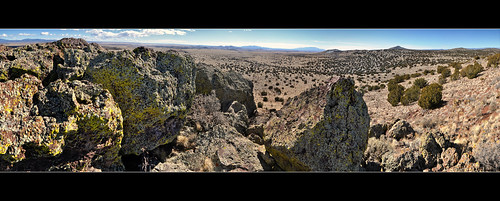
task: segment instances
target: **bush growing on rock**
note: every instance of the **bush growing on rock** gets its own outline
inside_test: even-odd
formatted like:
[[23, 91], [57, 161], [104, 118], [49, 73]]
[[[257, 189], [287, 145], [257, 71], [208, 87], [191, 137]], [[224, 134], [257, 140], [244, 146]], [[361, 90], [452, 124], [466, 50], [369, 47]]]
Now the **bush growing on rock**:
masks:
[[440, 106], [442, 101], [442, 91], [443, 87], [440, 85], [436, 83], [432, 83], [431, 85], [427, 86], [422, 89], [420, 97], [418, 100], [418, 105], [423, 108], [426, 109], [434, 109]]

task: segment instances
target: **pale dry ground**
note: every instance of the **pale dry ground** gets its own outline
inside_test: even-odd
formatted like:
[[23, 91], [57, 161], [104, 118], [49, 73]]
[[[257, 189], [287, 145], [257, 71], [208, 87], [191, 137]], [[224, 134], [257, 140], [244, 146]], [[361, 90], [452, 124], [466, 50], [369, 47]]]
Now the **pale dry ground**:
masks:
[[[246, 73], [242, 73], [242, 76], [252, 81], [254, 85], [253, 95], [256, 104], [263, 103], [263, 107], [257, 109], [258, 113], [262, 113], [266, 110], [274, 109], [279, 110], [287, 99], [298, 95], [305, 90], [314, 86], [318, 86], [330, 77], [325, 75], [310, 74], [284, 70], [293, 68], [297, 69], [304, 68], [307, 62], [313, 61], [314, 57], [308, 56], [314, 53], [293, 52], [247, 51], [192, 49], [183, 49], [188, 53], [195, 58], [195, 62], [200, 62], [216, 66], [226, 65], [231, 66], [233, 65], [246, 66], [253, 62], [262, 65], [255, 71]], [[277, 73], [264, 73], [267, 69], [271, 70], [276, 69]], [[275, 97], [283, 98], [283, 102], [275, 100]], [[278, 88], [282, 92], [277, 92], [274, 88]], [[262, 92], [267, 92], [266, 96], [261, 95]], [[268, 97], [268, 102], [264, 101], [264, 97]], [[221, 68], [222, 72], [230, 69]], [[278, 66], [282, 66], [284, 69], [278, 69]], [[268, 88], [272, 85], [272, 89]], [[305, 57], [301, 55], [308, 55]]]
[[[479, 123], [482, 118], [487, 118], [488, 110], [495, 111], [497, 106], [500, 106], [500, 68], [486, 68], [477, 78], [471, 79], [464, 77], [452, 82], [448, 77], [448, 82], [443, 85], [442, 99], [445, 104], [441, 107], [436, 109], [430, 110], [423, 109], [415, 102], [407, 106], [400, 105], [393, 107], [387, 100], [387, 96], [388, 92], [387, 88], [366, 93], [363, 98], [366, 102], [371, 119], [371, 125], [392, 122], [397, 119], [403, 119], [410, 123], [419, 134], [428, 131], [424, 124], [435, 123], [436, 127], [444, 131], [450, 130], [449, 127], [453, 125], [453, 129], [457, 136], [465, 137], [472, 127]], [[437, 82], [439, 74], [423, 76], [420, 77], [425, 79], [430, 83]], [[413, 82], [414, 78], [401, 84], [407, 88], [410, 86], [409, 81]], [[479, 63], [486, 67], [486, 61], [482, 58]], [[473, 63], [473, 60], [462, 65], [464, 67]]]

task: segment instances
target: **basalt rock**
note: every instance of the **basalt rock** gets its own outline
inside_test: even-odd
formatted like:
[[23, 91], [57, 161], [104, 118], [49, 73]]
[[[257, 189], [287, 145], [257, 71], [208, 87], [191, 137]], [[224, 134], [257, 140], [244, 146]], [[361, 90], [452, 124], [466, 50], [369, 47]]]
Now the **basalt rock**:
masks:
[[196, 82], [196, 93], [208, 95], [212, 90], [215, 90], [217, 98], [220, 100], [222, 109], [224, 112], [228, 110], [233, 101], [237, 101], [245, 106], [249, 117], [254, 116], [254, 113], [257, 107], [254, 101], [253, 92], [253, 83], [234, 71], [227, 72], [223, 72], [217, 69], [212, 66], [206, 65], [198, 65], [197, 69]]
[[362, 161], [363, 153], [367, 145], [370, 118], [368, 114], [367, 107], [360, 93], [355, 90], [353, 80], [335, 77], [331, 79], [328, 84], [310, 89], [293, 98], [289, 99], [280, 111], [268, 121], [264, 128], [264, 138], [266, 149], [273, 156], [280, 167], [285, 170], [338, 171], [358, 171]]
[[123, 136], [121, 111], [114, 101], [110, 93], [96, 85], [87, 81], [78, 81], [58, 80], [49, 84], [46, 88], [42, 86], [40, 80], [30, 74], [24, 74], [20, 77], [0, 84], [2, 95], [0, 101], [2, 109], [0, 134], [0, 155], [3, 160], [2, 164], [7, 164], [2, 169], [29, 170], [58, 170], [85, 171], [91, 168], [106, 170], [117, 170], [122, 169], [119, 153], [121, 140]]
[[175, 51], [157, 52], [147, 48], [137, 48], [132, 51], [126, 50], [118, 52], [104, 52], [92, 59], [86, 69], [84, 79], [100, 84], [105, 89], [109, 90], [115, 100], [119, 105], [122, 111], [124, 122], [124, 135], [121, 153], [138, 155], [147, 150], [151, 150], [159, 146], [172, 141], [177, 135], [182, 127], [184, 118], [191, 105], [195, 89], [194, 82], [195, 70], [193, 60], [188, 56], [182, 56]]

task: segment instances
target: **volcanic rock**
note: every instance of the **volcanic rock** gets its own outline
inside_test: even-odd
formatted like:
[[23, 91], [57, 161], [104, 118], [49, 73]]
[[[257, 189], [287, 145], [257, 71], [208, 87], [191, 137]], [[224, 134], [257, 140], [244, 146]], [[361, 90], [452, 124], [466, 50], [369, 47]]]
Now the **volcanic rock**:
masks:
[[293, 98], [289, 99], [277, 115], [272, 117], [264, 127], [264, 138], [266, 149], [276, 160], [277, 164], [284, 170], [340, 171], [354, 171], [359, 170], [364, 151], [367, 145], [370, 118], [361, 94], [354, 89], [354, 80], [336, 77], [331, 79], [328, 84], [310, 89]]

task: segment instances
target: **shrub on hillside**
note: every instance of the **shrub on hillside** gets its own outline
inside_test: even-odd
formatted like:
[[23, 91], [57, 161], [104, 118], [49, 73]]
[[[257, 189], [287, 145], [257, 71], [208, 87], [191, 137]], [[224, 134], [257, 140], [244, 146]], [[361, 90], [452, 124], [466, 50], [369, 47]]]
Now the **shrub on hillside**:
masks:
[[500, 169], [500, 143], [488, 142], [490, 143], [479, 143], [474, 150], [473, 155], [474, 157], [486, 171], [499, 171]]
[[443, 87], [437, 83], [433, 83], [428, 86], [424, 87], [421, 92], [420, 97], [418, 100], [418, 105], [423, 108], [426, 109], [432, 109], [436, 108], [440, 106], [442, 101], [442, 91]]
[[407, 106], [414, 102], [418, 100], [420, 95], [420, 87], [413, 85], [413, 86], [405, 90], [403, 95], [400, 100], [403, 105]]
[[498, 67], [499, 64], [500, 66], [500, 53], [493, 55], [489, 57], [488, 56], [488, 61], [487, 66], [490, 67]]
[[389, 91], [388, 97], [387, 99], [389, 103], [393, 106], [397, 106], [400, 101], [405, 89], [402, 85], [398, 84], [394, 86], [392, 90]]
[[460, 70], [459, 68], [455, 68], [454, 71], [455, 72], [451, 75], [450, 79], [453, 80], [458, 80], [460, 77]]
[[413, 85], [416, 86], [418, 86], [420, 89], [423, 88], [428, 85], [427, 79], [426, 81], [424, 78], [418, 78], [417, 80], [416, 78]]
[[461, 70], [460, 72], [462, 77], [466, 77], [470, 79], [477, 77], [480, 72], [483, 71], [483, 67], [479, 64], [476, 62], [475, 61], [474, 65], [469, 65]]

